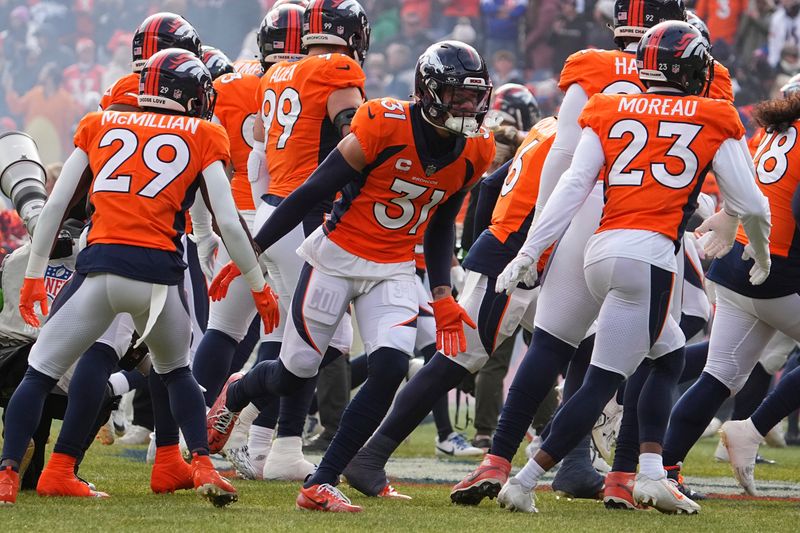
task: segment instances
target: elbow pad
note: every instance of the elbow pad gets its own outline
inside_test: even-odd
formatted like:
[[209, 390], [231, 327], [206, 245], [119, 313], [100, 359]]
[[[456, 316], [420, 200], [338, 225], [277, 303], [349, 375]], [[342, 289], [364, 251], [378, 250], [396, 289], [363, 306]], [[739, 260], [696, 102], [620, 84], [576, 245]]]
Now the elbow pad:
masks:
[[345, 136], [344, 131], [345, 127], [349, 128], [354, 116], [355, 116], [357, 109], [355, 108], [348, 108], [339, 112], [335, 117], [333, 121], [334, 126], [339, 134], [343, 137]]
[[14, 207], [25, 225], [28, 233], [32, 235], [42, 209], [47, 198], [45, 187], [46, 174], [40, 159], [37, 146], [31, 137], [23, 133], [11, 131], [0, 136], [0, 188], [4, 194], [10, 198]]

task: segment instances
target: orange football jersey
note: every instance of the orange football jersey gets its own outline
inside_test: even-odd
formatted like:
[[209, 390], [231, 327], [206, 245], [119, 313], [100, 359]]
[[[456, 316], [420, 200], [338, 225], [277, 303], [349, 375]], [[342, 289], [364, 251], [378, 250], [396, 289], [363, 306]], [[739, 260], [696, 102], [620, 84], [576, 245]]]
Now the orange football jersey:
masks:
[[353, 120], [350, 130], [359, 142], [368, 162], [369, 171], [362, 183], [349, 185], [334, 206], [331, 217], [323, 226], [329, 239], [351, 254], [378, 263], [396, 263], [414, 260], [414, 250], [436, 208], [454, 194], [477, 183], [494, 158], [495, 149], [493, 135], [487, 131], [475, 137], [457, 139], [455, 149], [448, 157], [436, 160], [421, 157], [426, 151], [420, 128], [423, 120], [419, 108], [410, 103], [386, 98], [370, 101], [360, 107]]
[[214, 80], [214, 87], [217, 92], [217, 99], [214, 114], [227, 132], [230, 142], [232, 163], [234, 172], [231, 184], [233, 195], [238, 210], [255, 210], [253, 199], [247, 173], [247, 161], [253, 145], [253, 127], [258, 110], [258, 105], [255, 98], [259, 86], [260, 78], [254, 75], [234, 73], [224, 75]]
[[104, 110], [114, 104], [123, 104], [138, 107], [138, 101], [140, 74], [134, 72], [122, 77], [110, 87], [106, 91], [102, 97], [99, 106]]
[[[642, 92], [644, 87], [638, 76], [636, 64], [636, 53], [617, 50], [586, 49], [578, 52], [569, 57], [563, 68], [559, 82], [559, 88], [565, 92], [570, 85], [577, 83], [589, 97], [597, 93], [614, 94], [637, 94]], [[733, 95], [730, 75], [727, 69], [721, 64], [714, 62], [714, 76], [708, 97], [733, 101]]]
[[172, 252], [177, 250], [185, 218], [183, 214], [193, 202], [198, 183], [198, 177], [204, 168], [217, 161], [227, 164], [229, 157], [229, 140], [222, 126], [196, 118], [143, 112], [121, 112], [107, 111], [87, 114], [79, 123], [75, 136], [75, 145], [87, 153], [93, 177], [89, 198], [94, 207], [88, 239], [89, 244], [117, 244]]
[[605, 205], [599, 231], [615, 229], [636, 229], [653, 231], [677, 240], [695, 201], [705, 174], [721, 144], [728, 139], [741, 139], [744, 134], [744, 128], [734, 107], [728, 101], [692, 96], [650, 93], [637, 95], [595, 95], [589, 100], [579, 119], [580, 127], [590, 127], [600, 138], [605, 157], [603, 176], [605, 187]]
[[264, 71], [260, 60], [252, 59], [254, 60], [238, 60], [233, 63], [234, 68], [237, 73], [252, 75], [259, 77], [263, 75]]
[[729, 45], [735, 43], [737, 33], [742, 15], [747, 10], [750, 0], [697, 0], [695, 7], [696, 14], [705, 21], [708, 27], [712, 41], [725, 40]]
[[492, 214], [491, 224], [488, 229], [501, 243], [505, 243], [510, 235], [519, 231], [534, 209], [538, 195], [541, 171], [556, 134], [557, 123], [555, 118], [549, 117], [542, 120], [532, 128], [516, 153], [503, 184]]
[[[784, 132], [775, 131], [764, 134], [755, 154], [756, 181], [759, 188], [769, 201], [772, 226], [770, 234], [770, 254], [782, 257], [797, 256], [800, 242], [795, 242], [798, 231], [792, 210], [792, 199], [800, 181], [800, 148], [797, 144], [800, 121], [797, 121]], [[740, 224], [736, 241], [747, 244], [748, 240]]]
[[285, 198], [304, 182], [339, 142], [340, 135], [328, 117], [327, 106], [328, 97], [335, 91], [351, 87], [357, 88], [364, 94], [365, 76], [360, 66], [351, 58], [342, 54], [327, 54], [307, 57], [293, 62], [282, 61], [273, 65], [261, 79], [258, 93], [262, 117], [267, 135], [266, 157], [270, 177], [269, 194]]

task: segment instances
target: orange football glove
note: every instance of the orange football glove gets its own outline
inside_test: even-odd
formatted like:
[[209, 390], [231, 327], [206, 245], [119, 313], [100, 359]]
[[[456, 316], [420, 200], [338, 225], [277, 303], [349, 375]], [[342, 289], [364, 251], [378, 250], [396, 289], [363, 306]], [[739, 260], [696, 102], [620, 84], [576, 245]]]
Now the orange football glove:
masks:
[[462, 307], [456, 302], [452, 296], [429, 303], [433, 309], [436, 325], [437, 350], [448, 356], [453, 357], [466, 350], [467, 344], [462, 322], [475, 329], [476, 325], [470, 318]]
[[252, 291], [253, 298], [258, 312], [261, 317], [264, 324], [264, 329], [267, 334], [273, 331], [279, 324], [280, 315], [277, 295], [273, 292], [267, 283], [261, 291]]
[[24, 321], [28, 324], [34, 327], [40, 327], [40, 322], [35, 312], [34, 306], [36, 302], [39, 302], [42, 315], [48, 315], [48, 309], [47, 296], [43, 278], [31, 278], [25, 277], [20, 293], [19, 306], [20, 313]]
[[208, 290], [209, 295], [213, 301], [218, 301], [222, 299], [226, 296], [230, 283], [237, 277], [241, 275], [241, 272], [234, 262], [231, 261], [224, 266], [214, 278]]

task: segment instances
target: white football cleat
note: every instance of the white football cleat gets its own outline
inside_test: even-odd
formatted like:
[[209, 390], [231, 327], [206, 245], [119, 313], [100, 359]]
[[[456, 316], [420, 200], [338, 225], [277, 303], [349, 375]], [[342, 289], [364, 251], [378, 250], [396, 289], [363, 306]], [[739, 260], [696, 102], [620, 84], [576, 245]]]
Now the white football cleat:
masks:
[[653, 480], [640, 473], [636, 477], [633, 493], [634, 500], [638, 505], [650, 506], [665, 514], [695, 514], [699, 512], [701, 507], [678, 490], [676, 481], [664, 477], [658, 480]]
[[750, 419], [740, 421], [729, 421], [722, 425], [720, 432], [721, 441], [729, 454], [731, 466], [735, 477], [737, 481], [749, 495], [757, 496], [754, 477], [754, 470], [759, 447], [762, 437], [756, 429]]
[[612, 398], [606, 405], [603, 411], [592, 429], [592, 441], [603, 459], [607, 462], [612, 461], [612, 449], [615, 445], [621, 422], [623, 413], [623, 406], [616, 402], [616, 398]]
[[710, 422], [702, 434], [701, 438], [705, 438], [715, 436], [718, 432], [722, 424], [721, 420], [715, 416]]
[[501, 508], [514, 512], [537, 513], [538, 511], [535, 505], [535, 496], [533, 492], [525, 489], [515, 477], [511, 477], [503, 486], [497, 497], [497, 501]]
[[439, 441], [438, 436], [435, 439], [435, 454], [438, 456], [463, 457], [482, 457], [484, 454], [484, 450], [471, 445], [463, 435], [454, 431], [443, 441]]
[[532, 438], [530, 443], [525, 447], [525, 452], [527, 459], [532, 460], [536, 453], [540, 449], [542, 442], [542, 438], [538, 435], [534, 435]]
[[125, 435], [118, 439], [118, 443], [126, 445], [137, 445], [148, 444], [150, 441], [151, 430], [141, 426], [136, 425], [132, 425], [127, 428]]
[[718, 462], [728, 463], [730, 461], [729, 458], [728, 452], [726, 448], [721, 439], [720, 439], [715, 450], [714, 455], [714, 459]]
[[254, 480], [259, 478], [263, 470], [263, 466], [261, 471], [257, 471], [252, 463], [250, 458], [247, 444], [235, 447], [227, 447], [223, 449], [223, 453], [226, 459], [228, 459], [234, 467], [236, 471], [242, 479]]
[[315, 465], [305, 460], [302, 450], [302, 437], [281, 437], [273, 440], [271, 448], [263, 469], [263, 479], [270, 480], [302, 481], [316, 469]]
[[780, 423], [773, 427], [764, 437], [764, 441], [769, 447], [778, 448], [786, 448], [787, 444], [784, 431]]

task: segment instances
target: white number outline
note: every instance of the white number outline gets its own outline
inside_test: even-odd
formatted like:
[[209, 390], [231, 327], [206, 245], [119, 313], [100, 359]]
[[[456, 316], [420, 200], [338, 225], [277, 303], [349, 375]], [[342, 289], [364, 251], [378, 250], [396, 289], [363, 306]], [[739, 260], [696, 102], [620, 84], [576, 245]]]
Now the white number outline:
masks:
[[[190, 157], [189, 147], [184, 139], [177, 135], [171, 134], [159, 134], [149, 139], [142, 148], [142, 159], [146, 167], [156, 174], [135, 194], [148, 198], [153, 198], [159, 194], [187, 169]], [[116, 170], [135, 154], [139, 147], [139, 140], [132, 131], [122, 128], [114, 128], [105, 133], [98, 146], [104, 148], [112, 145], [114, 141], [122, 141], [120, 147], [104, 165], [95, 177], [92, 187], [92, 193], [105, 192], [130, 193], [131, 175], [113, 175]], [[171, 146], [175, 151], [175, 158], [170, 161], [164, 161], [158, 157], [159, 150], [165, 146]]]
[[[276, 148], [280, 150], [284, 149], [293, 131], [294, 126], [302, 112], [302, 105], [299, 94], [293, 87], [286, 87], [279, 96], [271, 89], [267, 89], [264, 94], [262, 105], [262, 116], [265, 127], [265, 131], [267, 136], [275, 118], [283, 130], [276, 144]], [[265, 114], [263, 110], [266, 103], [270, 105], [269, 113]], [[284, 112], [284, 104], [289, 101], [290, 107], [288, 112]]]
[[530, 143], [521, 148], [521, 149], [514, 158], [505, 178], [501, 189], [500, 196], [504, 197], [510, 193], [516, 185], [521, 175], [523, 164], [523, 158], [526, 153], [535, 147], [541, 142], [538, 138], [534, 138]]
[[[387, 206], [377, 201], [373, 207], [373, 213], [377, 222], [383, 227], [392, 230], [398, 230], [408, 225], [414, 218], [416, 211], [413, 201], [419, 198], [431, 189], [405, 181], [396, 177], [389, 189], [403, 196], [391, 198], [390, 202], [401, 209], [402, 213], [397, 217], [389, 217]], [[445, 195], [445, 190], [435, 189], [431, 194], [431, 198], [420, 210], [419, 216], [415, 224], [409, 229], [408, 234], [415, 235], [420, 227], [425, 223], [432, 208], [442, 201]]]
[[[650, 162], [650, 173], [657, 182], [666, 188], [679, 189], [688, 186], [695, 179], [699, 165], [698, 158], [690, 146], [702, 129], [702, 125], [665, 121], [659, 121], [657, 138], [675, 138], [674, 142], [663, 156], [681, 159], [684, 165], [683, 171], [678, 174], [669, 173], [664, 162]], [[631, 139], [612, 164], [607, 178], [609, 186], [640, 186], [644, 178], [644, 169], [631, 168], [626, 172], [625, 170], [641, 152], [647, 144], [649, 137], [646, 127], [638, 121], [631, 119], [623, 119], [613, 125], [608, 135], [608, 139], [621, 139], [630, 134]]]
[[[771, 132], [765, 135], [756, 152], [756, 175], [759, 182], [765, 185], [771, 185], [781, 180], [785, 175], [788, 169], [788, 152], [796, 145], [798, 134], [797, 130], [793, 125], [783, 132]], [[776, 163], [772, 171], [766, 171], [766, 162], [771, 159], [774, 159]]]

